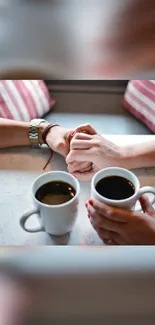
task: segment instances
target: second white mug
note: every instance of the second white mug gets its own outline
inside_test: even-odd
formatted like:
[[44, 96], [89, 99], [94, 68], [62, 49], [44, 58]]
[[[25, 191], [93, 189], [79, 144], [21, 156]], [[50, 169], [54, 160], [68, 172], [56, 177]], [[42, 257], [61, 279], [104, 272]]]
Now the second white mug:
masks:
[[[113, 168], [107, 168], [100, 171], [93, 177], [91, 185], [91, 198], [96, 199], [108, 205], [118, 207], [129, 210], [135, 209], [136, 202], [139, 200], [142, 195], [150, 193], [154, 195], [154, 197], [151, 203], [154, 204], [155, 202], [155, 188], [148, 186], [141, 188], [140, 189], [140, 184], [139, 180], [135, 174], [130, 171], [126, 169], [115, 167], [111, 167]], [[101, 195], [97, 192], [96, 187], [97, 183], [102, 179], [111, 176], [117, 176], [122, 177], [126, 179], [134, 185], [135, 192], [132, 196], [126, 199], [120, 200], [115, 200], [109, 199]]]

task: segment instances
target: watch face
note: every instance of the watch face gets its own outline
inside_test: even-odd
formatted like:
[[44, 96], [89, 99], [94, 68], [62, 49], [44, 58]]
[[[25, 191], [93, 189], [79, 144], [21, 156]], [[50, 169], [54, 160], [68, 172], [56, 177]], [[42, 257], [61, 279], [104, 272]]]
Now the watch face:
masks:
[[40, 145], [39, 138], [39, 127], [42, 122], [46, 122], [45, 120], [41, 119], [35, 119], [31, 121], [30, 125], [30, 129], [29, 134], [30, 144], [34, 147], [40, 147], [41, 143]]

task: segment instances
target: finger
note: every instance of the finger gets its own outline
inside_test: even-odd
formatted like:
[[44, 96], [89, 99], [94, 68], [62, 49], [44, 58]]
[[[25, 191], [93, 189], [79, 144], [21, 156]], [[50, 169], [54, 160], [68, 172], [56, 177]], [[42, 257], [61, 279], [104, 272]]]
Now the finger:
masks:
[[82, 139], [84, 140], [78, 139], [73, 139], [70, 145], [70, 150], [79, 149], [89, 149], [94, 147], [98, 147], [99, 146], [99, 142], [96, 138], [92, 137], [92, 139], [86, 140]]
[[95, 145], [89, 140], [72, 140], [70, 146], [70, 150], [85, 149], [89, 149], [93, 146]]
[[126, 243], [122, 237], [118, 234], [114, 232], [108, 231], [101, 228], [99, 228], [97, 232], [98, 232], [100, 238], [103, 239], [108, 240], [106, 241], [110, 241], [114, 244], [112, 245], [126, 245]]
[[75, 132], [78, 133], [83, 132], [83, 131], [89, 134], [93, 134], [91, 135], [97, 134], [96, 130], [89, 124], [84, 124], [80, 126], [78, 126], [75, 130]]
[[[84, 168], [81, 170], [80, 171], [80, 173], [87, 173], [92, 171], [92, 164], [90, 167], [90, 164], [88, 168]], [[75, 171], [78, 172], [79, 172], [79, 171]]]
[[149, 200], [147, 196], [145, 196], [147, 195], [143, 196], [140, 198], [140, 202], [142, 209], [144, 213], [147, 213], [151, 216], [155, 216], [155, 211]]
[[105, 241], [103, 242], [107, 245], [119, 245], [116, 242], [111, 239], [112, 237], [111, 232], [104, 229], [104, 230], [96, 225], [93, 219], [92, 218], [91, 216], [90, 221], [93, 227], [102, 241]]
[[80, 140], [78, 139], [83, 140], [89, 140], [93, 139], [93, 135], [91, 135], [84, 133], [77, 133], [73, 136], [72, 141], [74, 141], [76, 139]]
[[98, 200], [92, 199], [94, 200], [90, 200], [93, 205], [94, 209], [99, 213], [108, 219], [109, 219], [117, 221], [124, 223], [128, 222], [132, 217], [132, 212], [128, 211], [118, 208], [109, 206], [104, 203], [98, 201]]
[[91, 172], [87, 172], [79, 173], [80, 172], [70, 173], [81, 182], [89, 182], [92, 178], [94, 176], [95, 172], [93, 172], [89, 171]]
[[91, 171], [92, 167], [92, 164], [88, 162], [78, 162], [74, 161], [74, 162], [68, 165], [68, 171], [71, 173], [78, 172], [82, 172]]
[[73, 162], [74, 161], [83, 161], [92, 162], [93, 164], [92, 158], [94, 154], [94, 150], [90, 149], [85, 149], [87, 150], [71, 150], [66, 159], [66, 163], [69, 164]]
[[84, 133], [75, 133], [75, 131], [71, 133], [70, 136], [70, 142], [69, 140], [71, 146], [72, 141], [76, 140], [74, 139], [83, 140], [89, 140], [93, 139], [93, 135], [91, 135]]
[[122, 229], [124, 225], [124, 224], [119, 222], [110, 220], [106, 218], [102, 215], [100, 215], [88, 202], [88, 204], [87, 208], [90, 215], [94, 222], [97, 227], [102, 228], [106, 230], [115, 232], [120, 234], [122, 233]]

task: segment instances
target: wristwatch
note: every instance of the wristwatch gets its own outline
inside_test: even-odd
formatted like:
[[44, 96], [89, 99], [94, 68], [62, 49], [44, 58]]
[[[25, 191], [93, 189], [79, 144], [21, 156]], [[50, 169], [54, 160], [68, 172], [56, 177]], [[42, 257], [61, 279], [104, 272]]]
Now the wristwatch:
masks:
[[49, 123], [46, 120], [42, 119], [33, 119], [32, 121], [31, 119], [29, 133], [29, 138], [31, 146], [37, 148], [41, 147], [42, 144], [41, 143], [39, 140], [39, 134], [40, 124], [43, 123]]

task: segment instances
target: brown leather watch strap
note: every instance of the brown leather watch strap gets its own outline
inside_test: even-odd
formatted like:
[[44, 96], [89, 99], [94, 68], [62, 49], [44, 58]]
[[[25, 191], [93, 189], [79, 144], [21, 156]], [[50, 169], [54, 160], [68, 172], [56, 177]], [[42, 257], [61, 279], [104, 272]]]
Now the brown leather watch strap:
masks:
[[42, 138], [44, 142], [44, 143], [48, 145], [46, 139], [46, 138], [48, 134], [51, 129], [52, 128], [56, 126], [60, 126], [57, 124], [49, 124], [44, 130], [42, 134]]
[[[51, 129], [52, 128], [56, 126], [60, 126], [57, 124], [49, 124], [44, 130], [42, 134], [42, 138], [44, 142], [44, 143], [48, 145], [46, 139], [46, 138], [48, 134]], [[49, 159], [43, 169], [44, 171], [49, 164], [53, 157], [53, 153], [54, 155], [52, 148], [51, 150], [51, 154]]]

